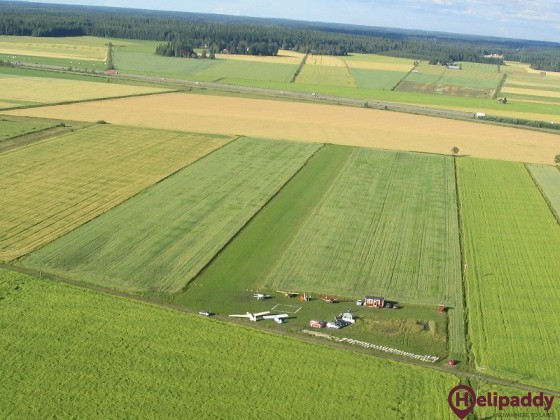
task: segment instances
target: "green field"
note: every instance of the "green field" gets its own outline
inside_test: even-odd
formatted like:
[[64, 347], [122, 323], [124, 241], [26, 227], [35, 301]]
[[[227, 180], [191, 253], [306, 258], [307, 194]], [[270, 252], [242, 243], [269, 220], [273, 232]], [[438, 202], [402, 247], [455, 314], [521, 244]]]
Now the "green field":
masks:
[[406, 73], [391, 71], [385, 71], [362, 69], [350, 69], [351, 74], [355, 80], [358, 88], [390, 90], [398, 84], [406, 75]]
[[406, 91], [432, 93], [444, 95], [450, 95], [476, 97], [491, 97], [494, 93], [498, 86], [503, 74], [497, 72], [497, 66], [471, 63], [457, 63], [462, 67], [460, 70], [452, 69], [439, 65], [432, 65], [425, 63], [421, 63], [415, 70], [408, 75], [398, 87], [397, 90], [402, 91]]
[[357, 87], [356, 82], [348, 68], [323, 65], [315, 65], [305, 64], [297, 77], [295, 82], [298, 84], [310, 84], [349, 87]]
[[28, 253], [101, 214], [135, 194], [224, 144], [230, 139], [224, 137], [120, 127], [109, 125], [97, 125], [81, 130], [0, 154], [0, 176], [3, 180], [0, 190], [0, 260], [11, 260]]
[[459, 248], [453, 163], [451, 158], [429, 155], [380, 151], [367, 149], [355, 149], [322, 199], [309, 215], [262, 285], [272, 289], [298, 288], [317, 293], [326, 293], [359, 298], [366, 294], [382, 295], [392, 299], [428, 303], [455, 302], [460, 276]]
[[560, 171], [558, 167], [546, 165], [541, 165], [529, 164], [527, 167], [532, 176], [543, 193], [557, 219], [560, 223]]
[[294, 64], [249, 61], [242, 61], [218, 58], [213, 60], [207, 59], [191, 59], [157, 56], [154, 51], [159, 42], [149, 41], [129, 41], [124, 45], [120, 46], [119, 42], [115, 40], [115, 60], [116, 66], [121, 72], [144, 74], [204, 81], [215, 81], [230, 78], [245, 80], [257, 80], [277, 82], [290, 82], [298, 66]]
[[10, 116], [0, 116], [0, 142], [18, 136], [46, 129], [57, 125], [57, 122], [48, 120]]
[[[420, 354], [437, 355], [443, 358], [447, 353], [448, 316], [437, 313], [435, 308], [406, 307], [398, 311], [374, 311], [370, 309], [355, 307], [354, 302], [347, 302], [336, 305], [327, 305], [319, 299], [301, 305], [295, 298], [290, 299], [271, 289], [273, 298], [268, 301], [254, 301], [252, 292], [246, 290], [256, 290], [262, 287], [262, 282], [308, 218], [311, 211], [319, 205], [323, 196], [353, 153], [355, 148], [343, 146], [325, 145], [309, 161], [296, 176], [263, 209], [191, 284], [186, 291], [176, 296], [174, 303], [193, 308], [207, 308], [224, 313], [236, 313], [248, 310], [265, 311], [276, 305], [286, 309], [301, 307], [296, 316], [284, 325], [288, 330], [296, 332], [307, 327], [310, 319], [331, 319], [350, 303], [360, 320], [353, 328], [328, 333], [394, 347]], [[462, 361], [464, 356], [464, 334], [460, 333], [458, 337], [453, 337], [449, 344], [454, 355]], [[461, 319], [453, 318], [454, 311], [450, 311], [450, 320], [459, 322], [459, 327], [452, 323], [450, 335], [454, 335], [457, 328], [463, 331]], [[266, 326], [283, 332], [284, 326]], [[433, 327], [428, 331], [421, 326], [429, 324]], [[423, 319], [425, 324], [419, 323]]]
[[243, 61], [222, 59], [220, 60], [209, 60], [214, 62], [212, 66], [209, 66], [197, 72], [195, 76], [214, 80], [218, 80], [228, 78], [250, 80], [259, 80], [277, 82], [290, 82], [298, 66], [294, 64], [280, 63], [276, 64], [267, 62]]
[[558, 289], [558, 274], [560, 270], [560, 227], [524, 166], [516, 163], [466, 159], [458, 159], [458, 175], [465, 244], [465, 257], [469, 267], [466, 271], [469, 332], [477, 368], [485, 373], [556, 388], [560, 385], [560, 375], [555, 365], [560, 356], [560, 293]]
[[93, 221], [39, 250], [23, 262], [27, 266], [94, 283], [134, 292], [177, 292], [186, 285], [243, 226], [301, 167], [321, 145], [246, 139], [240, 139], [206, 157]]
[[91, 418], [314, 418], [318, 416], [329, 418], [370, 418], [372, 413], [386, 417], [422, 417], [453, 418], [444, 397], [458, 381], [454, 376], [304, 342], [291, 338], [224, 323], [147, 304], [16, 274], [2, 270], [0, 274], [0, 372], [0, 410], [4, 418], [44, 418], [81, 416]]

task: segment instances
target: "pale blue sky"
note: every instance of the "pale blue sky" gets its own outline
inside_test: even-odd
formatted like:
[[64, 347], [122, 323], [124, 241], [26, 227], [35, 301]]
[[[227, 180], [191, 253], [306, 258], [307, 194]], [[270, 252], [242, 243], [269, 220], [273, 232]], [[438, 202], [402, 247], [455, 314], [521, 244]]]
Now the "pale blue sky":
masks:
[[348, 23], [375, 26], [392, 27], [530, 39], [560, 42], [560, 0], [492, 0], [488, 1], [474, 0], [281, 0], [205, 0], [201, 1], [181, 0], [81, 0], [75, 1], [53, 0], [40, 0], [44, 3], [55, 3], [121, 7], [226, 14], [261, 17], [272, 17], [314, 21]]

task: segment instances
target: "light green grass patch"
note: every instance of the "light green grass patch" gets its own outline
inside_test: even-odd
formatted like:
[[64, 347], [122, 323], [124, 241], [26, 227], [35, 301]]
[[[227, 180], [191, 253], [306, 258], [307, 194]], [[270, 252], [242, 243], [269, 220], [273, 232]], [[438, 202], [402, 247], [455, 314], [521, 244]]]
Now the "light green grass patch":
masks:
[[560, 171], [558, 167], [547, 165], [528, 164], [527, 166], [532, 176], [543, 193], [558, 221], [560, 222]]
[[406, 75], [406, 73], [387, 71], [382, 71], [362, 69], [349, 69], [356, 82], [358, 88], [377, 89], [390, 90], [398, 84]]
[[372, 413], [386, 418], [405, 417], [452, 419], [454, 415], [447, 405], [446, 395], [459, 381], [453, 375], [305, 342], [292, 338], [229, 324], [143, 303], [42, 280], [2, 270], [0, 274], [0, 371], [0, 412], [7, 418], [50, 418], [54, 417], [125, 418], [313, 418], [322, 417], [345, 418], [351, 413], [354, 418], [370, 418]]
[[205, 68], [196, 72], [195, 75], [200, 77], [217, 79], [227, 78], [281, 82], [289, 82], [292, 78], [298, 66], [294, 64], [282, 63], [273, 63], [224, 59], [220, 60], [206, 60], [213, 61], [213, 65]]
[[116, 208], [29, 256], [23, 263], [27, 266], [93, 283], [134, 292], [173, 293], [181, 290], [282, 186], [293, 176], [320, 145], [284, 142], [241, 139], [211, 154], [124, 203]]
[[313, 65], [305, 64], [296, 79], [296, 84], [309, 84], [324, 85], [348, 87], [356, 87], [356, 82], [352, 76], [348, 68], [331, 66]]
[[356, 149], [316, 208], [308, 217], [264, 283], [270, 289], [286, 289], [295, 288], [317, 293], [325, 293], [358, 298], [368, 294], [381, 295], [389, 299], [420, 303], [433, 303], [448, 302], [455, 305], [460, 283], [460, 263], [453, 162], [452, 158], [429, 155], [379, 151], [367, 149]]
[[470, 338], [477, 368], [489, 374], [557, 389], [560, 385], [560, 374], [554, 366], [560, 355], [560, 293], [558, 287], [558, 274], [560, 270], [560, 227], [524, 166], [516, 163], [460, 158], [458, 162], [458, 176], [465, 244], [467, 296]]

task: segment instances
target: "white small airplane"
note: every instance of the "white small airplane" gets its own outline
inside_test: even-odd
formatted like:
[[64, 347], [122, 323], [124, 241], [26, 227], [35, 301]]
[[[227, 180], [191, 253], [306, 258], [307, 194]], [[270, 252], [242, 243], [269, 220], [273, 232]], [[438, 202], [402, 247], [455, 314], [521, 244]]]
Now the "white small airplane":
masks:
[[281, 324], [284, 322], [284, 318], [288, 318], [288, 314], [284, 313], [285, 314], [275, 314], [267, 315], [263, 316], [263, 319], [271, 319], [275, 322], [279, 324]]
[[288, 314], [270, 314], [270, 311], [266, 311], [264, 312], [254, 313], [248, 312], [245, 314], [232, 314], [228, 316], [232, 317], [243, 318], [247, 318], [251, 321], [256, 322], [262, 317], [262, 319], [271, 319], [280, 324], [283, 323], [283, 319], [288, 317]]
[[254, 298], [259, 299], [257, 300], [262, 300], [266, 299], [271, 298], [271, 295], [260, 293], [256, 293], [255, 295], [254, 293]]
[[254, 322], [258, 321], [259, 317], [270, 314], [270, 311], [264, 311], [266, 312], [262, 312], [256, 313], [246, 312], [246, 314], [234, 314], [228, 315], [231, 317], [243, 318], [247, 318], [252, 321]]

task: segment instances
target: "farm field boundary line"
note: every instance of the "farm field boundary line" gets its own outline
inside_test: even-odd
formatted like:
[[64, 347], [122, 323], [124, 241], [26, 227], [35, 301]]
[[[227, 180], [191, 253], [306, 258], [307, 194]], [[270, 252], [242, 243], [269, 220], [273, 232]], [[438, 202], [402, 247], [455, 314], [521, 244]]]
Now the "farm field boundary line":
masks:
[[[232, 138], [232, 139], [217, 147], [213, 150], [199, 157], [186, 165], [181, 167], [165, 176], [154, 183], [151, 184], [140, 190], [119, 203], [116, 205], [118, 206], [123, 204], [129, 201], [139, 195], [143, 193], [147, 190], [159, 184], [193, 164], [198, 161], [207, 156], [208, 156], [227, 145], [239, 139], [242, 136], [237, 136]], [[114, 206], [107, 209], [86, 222], [76, 226], [64, 234], [66, 235], [74, 231], [84, 225], [89, 224], [111, 210], [117, 206]], [[47, 242], [41, 246], [12, 260], [12, 262], [17, 262], [24, 258], [30, 254], [39, 250], [49, 244], [51, 242]], [[100, 289], [104, 289], [101, 286]], [[77, 282], [81, 284], [81, 282]]]
[[[307, 342], [325, 346], [333, 347], [339, 350], [356, 353], [367, 354], [373, 357], [388, 359], [405, 364], [412, 365], [447, 373], [450, 373], [458, 377], [468, 379], [474, 379], [500, 385], [508, 386], [525, 391], [540, 392], [560, 397], [560, 392], [529, 385], [514, 381], [502, 379], [497, 377], [466, 371], [456, 370], [444, 367], [412, 360], [404, 360], [398, 357], [388, 354], [368, 353], [366, 349], [362, 349], [320, 339], [293, 333], [281, 332], [264, 327], [251, 325], [241, 321], [234, 321], [230, 318], [216, 314], [214, 318], [225, 323], [234, 323], [250, 328], [258, 329], [277, 334], [294, 337]], [[193, 309], [128, 293], [102, 287], [91, 284], [78, 281], [32, 269], [0, 263], [0, 268], [19, 273], [30, 275], [56, 283], [63, 283], [104, 294], [116, 296], [140, 302], [181, 312], [194, 314], [198, 312]]]
[[57, 102], [49, 103], [31, 104], [4, 108], [0, 109], [0, 112], [5, 111], [10, 111], [26, 109], [33, 108], [37, 108], [49, 106], [63, 105], [67, 105], [83, 103], [88, 102], [97, 102], [109, 100], [114, 99], [120, 99], [140, 97], [170, 93], [174, 93], [179, 90], [171, 90], [166, 92], [154, 92], [135, 94], [101, 98], [96, 98], [76, 100]]
[[[357, 99], [333, 95], [323, 94], [312, 97], [307, 93], [267, 88], [258, 88], [247, 86], [221, 83], [168, 78], [163, 79], [159, 77], [126, 73], [109, 76], [114, 80], [144, 82], [151, 84], [167, 85], [176, 90], [184, 90], [184, 88], [204, 90], [208, 89], [220, 92], [228, 92], [234, 94], [274, 98], [286, 101], [301, 101], [313, 103], [319, 102], [340, 105], [386, 110], [411, 114], [430, 116], [460, 120], [467, 120], [482, 123], [507, 127], [520, 128], [534, 131], [559, 134], [557, 132], [537, 127], [526, 126], [517, 124], [509, 124], [504, 122], [473, 120], [473, 112], [395, 102], [378, 100]], [[26, 69], [40, 69], [53, 72], [67, 74], [76, 74], [93, 77], [106, 78], [105, 74], [94, 74], [77, 71], [69, 71], [63, 68], [27, 65], [22, 63], [13, 63], [18, 67]]]
[[471, 369], [474, 364], [474, 358], [471, 352], [471, 343], [469, 338], [468, 319], [467, 293], [466, 288], [467, 286], [465, 272], [466, 268], [465, 247], [462, 214], [462, 206], [459, 191], [459, 182], [457, 174], [457, 157], [454, 157], [454, 173], [456, 194], [457, 206], [456, 204], [457, 212], [457, 216], [459, 239], [459, 244], [461, 264], [461, 294], [462, 314], [464, 333], [464, 338], [465, 354], [467, 358], [467, 364]]
[[81, 126], [60, 126], [50, 127], [30, 133], [21, 134], [0, 142], [0, 154], [12, 150], [31, 145], [38, 142], [48, 140], [63, 134], [85, 128], [92, 124], [88, 123]]

